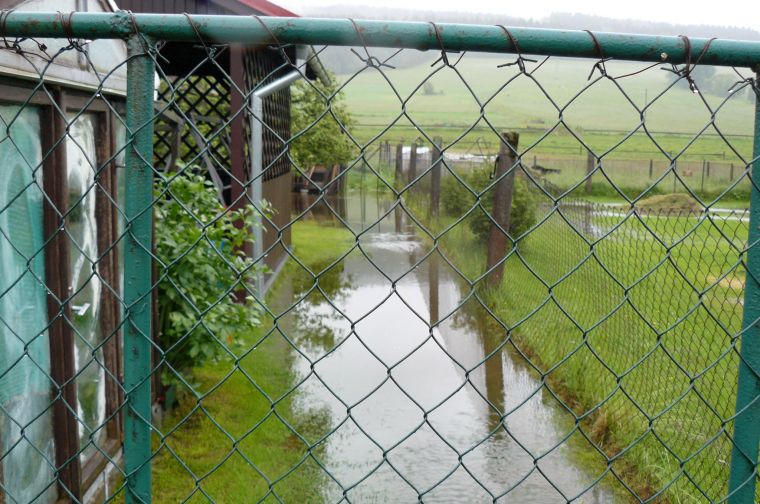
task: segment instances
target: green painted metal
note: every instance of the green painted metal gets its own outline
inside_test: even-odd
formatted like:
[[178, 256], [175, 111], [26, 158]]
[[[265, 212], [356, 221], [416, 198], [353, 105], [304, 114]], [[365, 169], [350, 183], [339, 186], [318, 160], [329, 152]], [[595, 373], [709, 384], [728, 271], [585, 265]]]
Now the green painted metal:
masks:
[[[152, 281], [153, 143], [155, 54], [151, 54], [154, 39], [197, 43], [199, 34], [209, 42], [226, 43], [230, 42], [393, 47], [428, 50], [477, 51], [515, 53], [514, 39], [524, 54], [584, 57], [592, 59], [603, 57], [679, 64], [688, 59], [707, 64], [757, 67], [760, 62], [760, 42], [696, 39], [635, 35], [558, 30], [488, 26], [374, 21], [358, 21], [327, 19], [162, 15], [118, 13], [78, 13], [72, 14], [9, 12], [0, 17], [5, 36], [127, 39], [129, 51], [127, 109], [128, 145], [126, 152], [125, 233], [123, 301], [127, 311], [124, 329], [124, 390], [126, 394], [124, 454], [127, 503], [151, 503], [151, 376], [156, 373], [151, 364], [151, 297], [155, 291]], [[752, 189], [750, 229], [746, 259], [748, 269], [742, 325], [741, 360], [738, 378], [728, 499], [731, 504], [747, 504], [755, 502], [760, 434], [760, 191], [756, 186]], [[754, 159], [760, 159], [760, 100], [756, 103]], [[752, 166], [753, 180], [760, 181], [760, 160]], [[725, 490], [725, 472], [721, 472], [720, 489]], [[655, 418], [647, 415], [653, 434]], [[568, 358], [580, 351], [580, 346], [568, 354]], [[667, 406], [672, 411], [680, 399]], [[470, 281], [471, 288], [483, 277]], [[503, 250], [496, 261], [508, 255]], [[320, 274], [313, 276], [316, 286]], [[689, 463], [682, 458], [681, 467]]]
[[[760, 200], [760, 192], [756, 181], [760, 180], [760, 161], [755, 161], [752, 167], [752, 180], [755, 182], [751, 191], [749, 232], [747, 258], [747, 269], [741, 343], [741, 362], [739, 367], [734, 442], [729, 483], [730, 499], [730, 504], [751, 504], [755, 502], [755, 486], [758, 467], [758, 449], [760, 442]], [[753, 150], [753, 159], [760, 159], [760, 99], [756, 98], [755, 111], [755, 134]]]
[[[125, 38], [137, 30], [158, 40], [197, 41], [198, 33], [211, 42], [284, 43], [325, 45], [412, 48], [422, 50], [439, 50], [442, 46], [449, 51], [478, 51], [515, 53], [515, 48], [502, 27], [489, 25], [436, 24], [441, 44], [432, 23], [360, 20], [354, 25], [349, 19], [326, 19], [230, 16], [196, 16], [149, 14], [130, 14], [124, 11], [113, 13], [75, 13], [69, 18], [69, 14], [13, 11], [5, 17], [5, 36], [42, 37]], [[525, 54], [597, 58], [601, 56], [640, 61], [681, 64], [687, 60], [685, 39], [678, 37], [594, 32], [599, 49], [590, 34], [584, 31], [508, 27], [509, 31]], [[700, 60], [704, 64], [732, 66], [753, 66], [760, 63], [760, 41], [714, 40]], [[689, 41], [692, 62], [699, 57], [708, 40], [695, 38]]]
[[137, 35], [128, 39], [128, 87], [126, 116], [128, 141], [125, 160], [126, 168], [125, 184], [129, 189], [125, 191], [126, 243], [124, 254], [124, 302], [127, 309], [124, 336], [124, 383], [127, 405], [125, 417], [124, 458], [127, 477], [127, 502], [147, 503], [151, 501], [151, 471], [150, 467], [151, 445], [151, 392], [150, 388], [151, 366], [151, 297], [153, 293], [151, 276], [152, 268], [152, 203], [153, 109], [155, 60], [146, 52], [149, 43], [145, 37]]

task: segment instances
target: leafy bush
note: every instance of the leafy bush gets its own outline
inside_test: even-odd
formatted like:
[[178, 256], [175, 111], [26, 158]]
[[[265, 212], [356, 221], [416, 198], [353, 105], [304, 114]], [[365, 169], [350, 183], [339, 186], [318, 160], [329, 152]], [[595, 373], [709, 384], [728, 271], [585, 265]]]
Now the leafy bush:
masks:
[[[509, 232], [514, 237], [521, 235], [536, 223], [536, 198], [530, 193], [528, 183], [516, 176], [512, 205]], [[441, 200], [444, 211], [450, 216], [459, 217], [463, 215], [476, 204], [477, 199], [466, 187], [453, 176], [443, 179]], [[460, 175], [463, 181], [476, 193], [482, 193], [493, 181], [491, 177], [491, 170], [487, 168], [479, 168]], [[473, 231], [480, 239], [488, 239], [492, 222], [482, 209], [478, 208], [465, 219]], [[481, 196], [481, 205], [491, 215], [493, 205], [493, 187]]]
[[353, 158], [356, 148], [349, 135], [355, 122], [346, 104], [342, 93], [338, 92], [339, 84], [333, 75], [329, 74], [329, 81], [325, 83], [320, 80], [311, 81], [299, 80], [291, 89], [291, 128], [295, 137], [289, 146], [290, 155], [300, 169], [304, 171], [315, 165], [330, 167], [334, 165], [345, 165]]
[[[246, 283], [250, 284], [261, 268], [245, 255], [242, 249], [245, 242], [252, 241], [253, 209], [249, 206], [234, 211], [228, 210], [219, 202], [216, 188], [204, 176], [193, 173], [189, 166], [174, 178], [158, 181], [156, 185], [155, 226], [156, 255], [160, 261], [158, 291], [160, 344], [169, 365], [183, 374], [194, 367], [220, 356], [224, 352], [222, 344], [233, 345], [237, 335], [260, 324], [260, 308], [249, 295], [243, 302], [237, 302], [236, 294]], [[178, 382], [178, 377], [167, 367], [163, 372], [162, 379], [166, 385]]]

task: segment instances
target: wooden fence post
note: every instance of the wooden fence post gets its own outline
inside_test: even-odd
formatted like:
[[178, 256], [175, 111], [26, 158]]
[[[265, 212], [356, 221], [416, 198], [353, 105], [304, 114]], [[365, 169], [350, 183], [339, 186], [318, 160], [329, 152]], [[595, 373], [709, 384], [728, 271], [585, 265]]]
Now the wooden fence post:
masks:
[[430, 308], [429, 312], [430, 314], [429, 323], [431, 327], [439, 322], [439, 258], [438, 253], [434, 252], [428, 260], [428, 274], [429, 292], [428, 290]]
[[703, 160], [701, 176], [700, 188], [700, 192], [704, 192], [704, 184], [706, 169], [706, 164], [705, 160]]
[[591, 194], [593, 189], [592, 180], [592, 174], [595, 168], [596, 163], [596, 159], [592, 151], [590, 149], [587, 154], [587, 168], [586, 172], [587, 174], [587, 178], [585, 182], [585, 194]]
[[730, 181], [733, 181], [734, 179], [734, 165], [733, 161], [730, 165]]
[[402, 179], [403, 175], [403, 144], [399, 143], [396, 147], [395, 172], [395, 186], [397, 190], [400, 190], [403, 183]]
[[673, 183], [673, 191], [671, 192], [675, 193], [676, 192], [677, 182], [677, 174], [676, 176], [678, 166], [677, 165], [677, 161], [673, 161], [672, 166], [673, 164], [673, 176], [674, 174]]
[[652, 179], [653, 177], [653, 161], [651, 158], [649, 161], [649, 179]]
[[432, 152], [432, 158], [433, 166], [431, 174], [431, 215], [434, 217], [439, 217], [441, 183], [441, 167], [443, 156], [441, 148], [443, 144], [441, 137], [435, 137], [434, 140]]
[[411, 145], [410, 152], [409, 166], [408, 179], [408, 183], [411, 184], [416, 177], [417, 152], [417, 144], [415, 140]]
[[516, 132], [503, 132], [495, 178], [499, 181], [495, 184], [493, 200], [492, 219], [487, 252], [487, 270], [493, 268], [488, 279], [489, 285], [499, 285], [503, 277], [504, 263], [500, 262], [505, 256], [509, 247], [508, 238], [504, 232], [509, 230], [511, 218], [511, 210], [514, 191], [515, 172], [519, 169], [515, 153], [517, 149], [520, 134]]

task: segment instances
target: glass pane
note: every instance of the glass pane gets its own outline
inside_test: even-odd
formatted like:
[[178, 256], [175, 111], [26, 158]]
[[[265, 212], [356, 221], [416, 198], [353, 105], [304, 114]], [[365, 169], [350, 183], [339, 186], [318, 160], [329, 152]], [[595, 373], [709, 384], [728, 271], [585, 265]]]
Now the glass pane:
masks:
[[95, 114], [84, 114], [77, 116], [72, 114], [67, 118], [70, 124], [67, 142], [67, 169], [69, 214], [66, 220], [66, 225], [71, 241], [71, 287], [74, 294], [71, 305], [75, 344], [75, 366], [78, 372], [77, 382], [80, 446], [82, 451], [80, 457], [83, 462], [96, 453], [107, 435], [104, 423], [106, 414], [104, 361], [101, 347], [102, 335], [100, 320], [102, 285], [97, 275], [98, 267], [95, 174], [97, 163], [95, 140], [95, 129], [97, 118]]
[[118, 240], [118, 256], [120, 260], [118, 265], [119, 285], [119, 292], [123, 292], [123, 262], [121, 259], [124, 255], [124, 241], [122, 237], [125, 225], [123, 217], [125, 197], [125, 163], [126, 141], [126, 128], [123, 122], [117, 118], [112, 123], [112, 128], [114, 133], [116, 154], [115, 158], [116, 174], [116, 199], [119, 213], [117, 221], [116, 234]]
[[11, 502], [53, 502], [55, 497], [54, 473], [54, 448], [51, 417], [50, 347], [46, 330], [47, 312], [44, 284], [43, 227], [43, 199], [39, 166], [41, 157], [39, 109], [32, 107], [0, 106], [0, 123], [3, 133], [0, 139], [0, 157], [3, 161], [0, 173], [0, 304], [0, 416], [0, 464], [2, 468], [2, 481]]

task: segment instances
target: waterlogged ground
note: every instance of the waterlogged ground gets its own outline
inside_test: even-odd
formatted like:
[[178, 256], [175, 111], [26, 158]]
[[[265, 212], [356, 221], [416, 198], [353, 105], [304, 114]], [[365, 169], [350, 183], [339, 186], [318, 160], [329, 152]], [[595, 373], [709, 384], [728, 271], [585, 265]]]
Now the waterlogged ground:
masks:
[[[467, 287], [447, 264], [425, 257], [427, 250], [405, 218], [393, 212], [373, 226], [390, 204], [374, 196], [355, 195], [339, 205], [355, 233], [371, 227], [360, 239], [361, 247], [321, 279], [322, 292], [315, 290], [283, 320], [282, 328], [304, 354], [294, 361], [298, 380], [304, 380], [296, 405], [304, 411], [328, 411], [331, 422], [323, 463], [329, 475], [325, 480], [323, 501], [338, 502], [346, 496], [350, 502], [488, 502], [502, 495], [505, 502], [564, 502], [580, 495], [577, 502], [610, 502], [616, 499], [603, 485], [593, 485], [599, 476], [578, 462], [582, 442], [575, 442], [570, 416], [542, 386], [537, 376], [513, 350], [498, 347], [505, 335], [496, 325], [483, 322], [489, 317], [472, 299], [466, 301]], [[502, 423], [499, 411], [507, 413]]]

